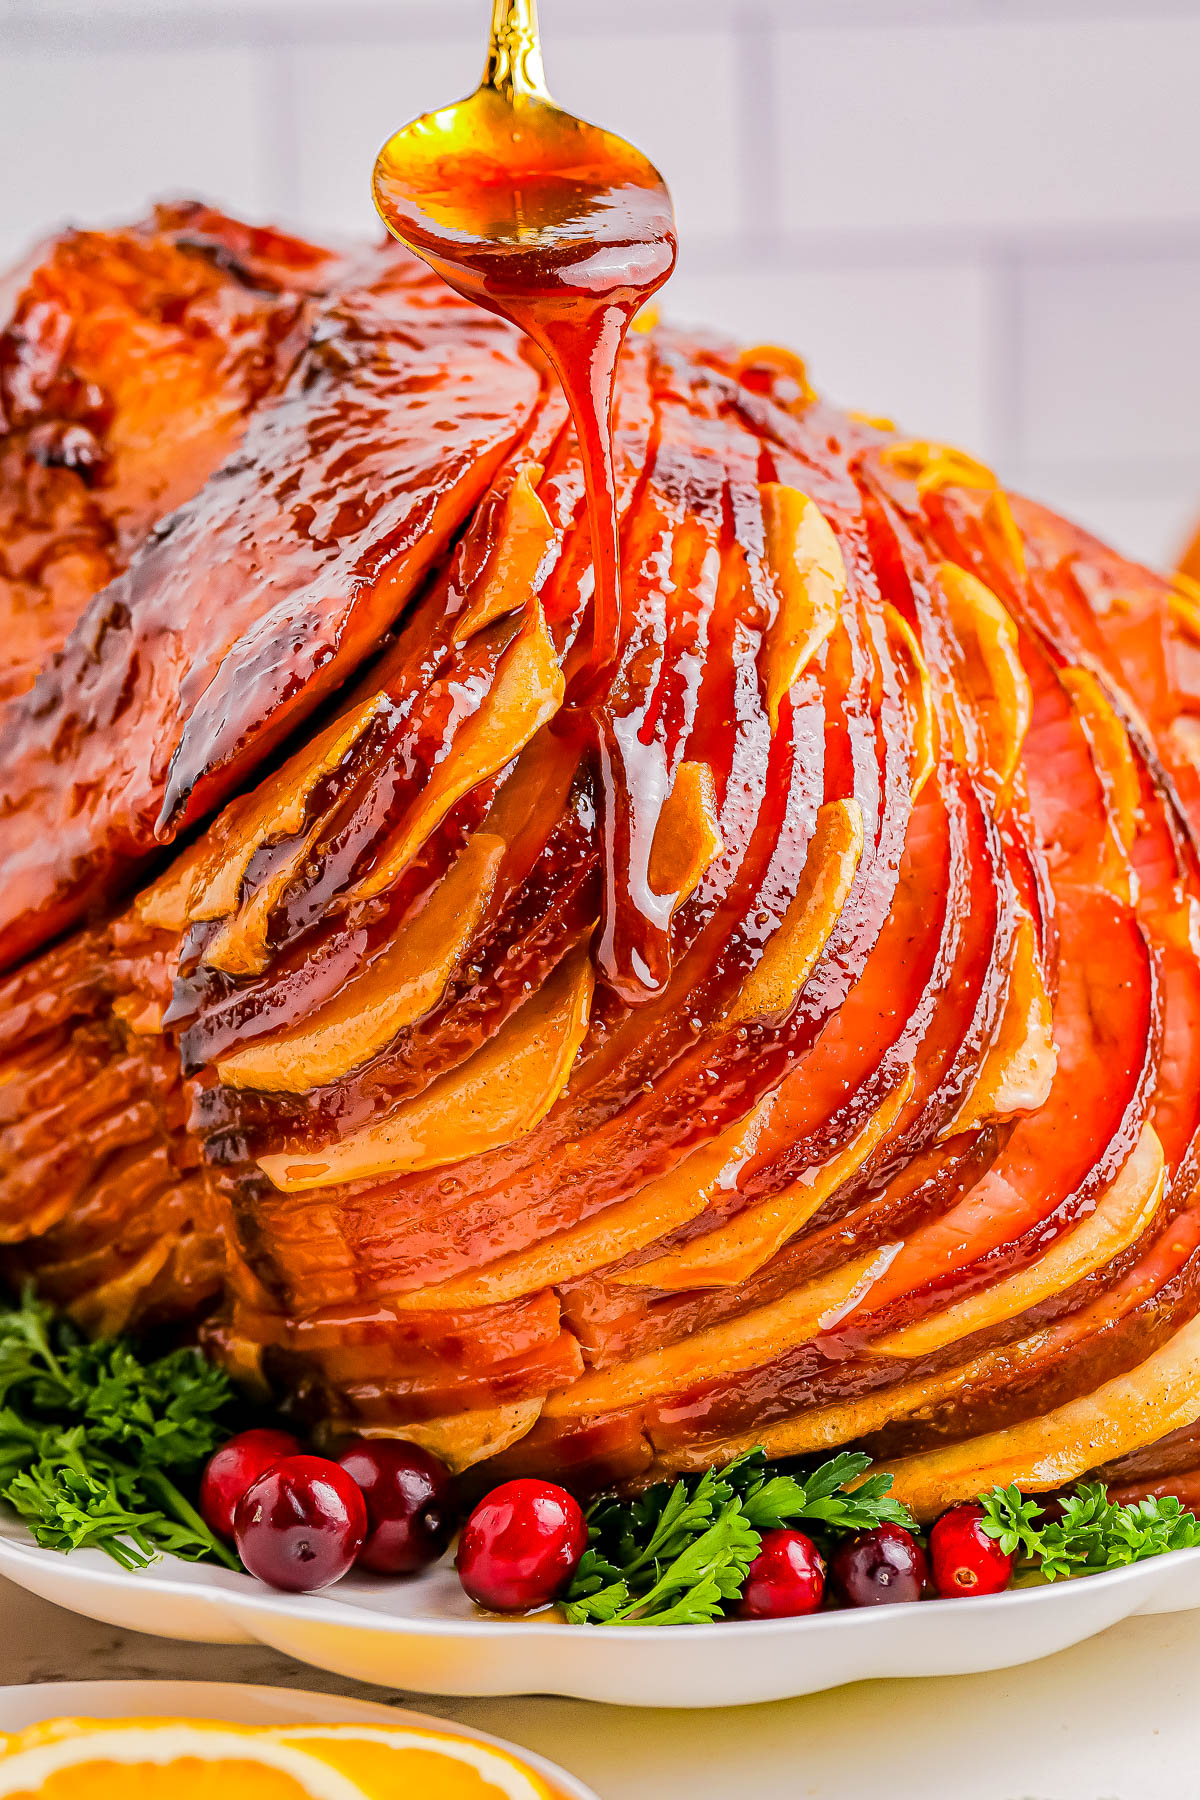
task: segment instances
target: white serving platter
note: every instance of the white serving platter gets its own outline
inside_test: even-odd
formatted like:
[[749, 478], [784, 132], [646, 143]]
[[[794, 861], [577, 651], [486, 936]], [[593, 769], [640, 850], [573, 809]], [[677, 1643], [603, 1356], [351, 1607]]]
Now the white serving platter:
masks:
[[820, 1614], [810, 1618], [654, 1629], [573, 1627], [548, 1614], [510, 1620], [480, 1616], [466, 1599], [448, 1562], [408, 1582], [352, 1575], [323, 1593], [295, 1596], [271, 1590], [250, 1576], [166, 1558], [143, 1571], [126, 1573], [100, 1551], [53, 1552], [36, 1546], [22, 1525], [0, 1522], [0, 1575], [61, 1607], [108, 1624], [171, 1638], [214, 1643], [261, 1642], [314, 1667], [366, 1682], [430, 1694], [479, 1697], [545, 1693], [633, 1706], [713, 1708], [790, 1698], [869, 1678], [976, 1673], [1024, 1664], [1071, 1646], [1136, 1613], [1159, 1613], [1200, 1607], [1200, 1550], [1183, 1551], [1099, 1575], [992, 1596]]
[[519, 1756], [567, 1800], [596, 1800], [595, 1793], [559, 1767], [528, 1750], [493, 1735], [416, 1712], [316, 1692], [243, 1684], [200, 1681], [112, 1680], [46, 1683], [0, 1688], [0, 1732], [14, 1732], [54, 1718], [127, 1718], [176, 1717], [255, 1725], [357, 1724], [426, 1727], [501, 1747]]

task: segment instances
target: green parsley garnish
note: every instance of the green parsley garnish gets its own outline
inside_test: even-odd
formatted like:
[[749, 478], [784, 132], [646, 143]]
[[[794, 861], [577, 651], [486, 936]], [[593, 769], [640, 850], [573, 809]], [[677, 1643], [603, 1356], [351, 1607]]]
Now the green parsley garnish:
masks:
[[213, 1534], [189, 1499], [205, 1460], [230, 1434], [234, 1389], [226, 1374], [189, 1347], [144, 1362], [127, 1339], [111, 1338], [88, 1342], [71, 1323], [28, 1294], [21, 1306], [0, 1311], [0, 1494], [25, 1521], [39, 1544], [62, 1551], [85, 1547], [100, 1548], [126, 1569], [141, 1568], [165, 1551], [192, 1560], [212, 1558], [235, 1570], [241, 1565]]
[[[844, 1536], [889, 1522], [915, 1532], [918, 1528], [904, 1507], [890, 1495], [891, 1476], [866, 1473], [871, 1459], [862, 1453], [842, 1453], [804, 1475], [780, 1471], [759, 1447], [723, 1469], [652, 1487], [631, 1499], [600, 1498], [588, 1511], [589, 1543], [568, 1590], [562, 1611], [574, 1623], [637, 1625], [698, 1623], [720, 1618], [740, 1595], [765, 1530], [802, 1525], [827, 1552]], [[1200, 1547], [1200, 1521], [1171, 1497], [1115, 1506], [1101, 1485], [1084, 1485], [1050, 1512], [1014, 1487], [998, 1487], [981, 1497], [984, 1530], [1045, 1580], [1117, 1567], [1177, 1549]]]
[[609, 1625], [667, 1625], [703, 1622], [718, 1618], [741, 1591], [765, 1530], [804, 1523], [819, 1534], [843, 1534], [890, 1522], [913, 1529], [911, 1516], [889, 1494], [889, 1475], [864, 1476], [871, 1459], [862, 1453], [841, 1453], [805, 1476], [782, 1472], [768, 1463], [765, 1451], [757, 1447], [723, 1469], [654, 1486], [630, 1500], [600, 1499], [588, 1510], [589, 1544], [572, 1579], [563, 1609], [570, 1622]]
[[[87, 1341], [75, 1325], [29, 1294], [20, 1306], [0, 1310], [0, 1496], [21, 1516], [40, 1545], [60, 1550], [99, 1547], [126, 1569], [142, 1568], [163, 1553], [240, 1568], [237, 1558], [208, 1528], [192, 1501], [204, 1462], [242, 1423], [230, 1378], [194, 1348], [177, 1349], [148, 1361], [123, 1337]], [[576, 1623], [660, 1626], [720, 1619], [740, 1596], [765, 1530], [802, 1525], [827, 1553], [845, 1535], [891, 1523], [916, 1532], [914, 1520], [890, 1492], [891, 1476], [869, 1471], [870, 1457], [847, 1451], [804, 1473], [773, 1466], [760, 1446], [723, 1468], [653, 1486], [631, 1499], [601, 1497], [588, 1509], [589, 1542], [562, 1603], [566, 1618]], [[1200, 1520], [1171, 1496], [1115, 1505], [1100, 1484], [1083, 1485], [1050, 1509], [1009, 1485], [980, 1496], [984, 1528], [1031, 1578], [1054, 1580], [1129, 1564], [1172, 1551], [1200, 1547]]]
[[1037, 1500], [1022, 1496], [1016, 1486], [998, 1487], [979, 1498], [985, 1514], [980, 1526], [1009, 1554], [1017, 1553], [1047, 1581], [1126, 1565], [1175, 1550], [1200, 1547], [1200, 1521], [1174, 1497], [1149, 1497], [1135, 1503], [1113, 1504], [1101, 1484], [1084, 1484], [1050, 1514]]

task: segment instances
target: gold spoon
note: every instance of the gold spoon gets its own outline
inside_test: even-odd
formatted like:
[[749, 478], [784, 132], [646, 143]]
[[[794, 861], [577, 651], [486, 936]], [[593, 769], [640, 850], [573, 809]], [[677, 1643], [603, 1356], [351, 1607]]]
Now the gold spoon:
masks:
[[610, 667], [620, 644], [619, 558], [610, 419], [618, 351], [633, 314], [669, 276], [676, 258], [672, 202], [662, 177], [645, 156], [621, 138], [556, 107], [545, 86], [535, 0], [495, 0], [484, 78], [475, 92], [455, 104], [426, 113], [392, 135], [378, 155], [373, 174], [374, 202], [387, 227], [463, 295], [515, 322], [544, 350], [558, 374], [571, 409], [583, 456], [591, 519], [595, 573], [593, 667]]

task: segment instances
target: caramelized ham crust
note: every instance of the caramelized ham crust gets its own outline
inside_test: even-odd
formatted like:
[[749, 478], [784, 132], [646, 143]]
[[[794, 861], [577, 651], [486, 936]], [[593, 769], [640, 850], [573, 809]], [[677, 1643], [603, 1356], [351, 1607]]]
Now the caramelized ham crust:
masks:
[[310, 303], [332, 280], [343, 259], [323, 249], [263, 228], [248, 227], [198, 204], [159, 207], [149, 222], [122, 232], [70, 232], [8, 281], [0, 296], [0, 607], [5, 627], [0, 650], [0, 699], [25, 691], [67, 636], [93, 595], [124, 570], [156, 521], [194, 495], [239, 442], [249, 412], [284, 380], [308, 337]]
[[[80, 326], [72, 379], [104, 388], [109, 450], [80, 488], [108, 522], [105, 549], [45, 628], [48, 643], [81, 618], [4, 720], [0, 855], [5, 860], [0, 1227], [9, 1259], [96, 1329], [200, 1316], [213, 1353], [320, 1423], [416, 1438], [462, 1467], [551, 1472], [584, 1486], [706, 1464], [760, 1441], [779, 1456], [865, 1442], [921, 1512], [1003, 1479], [1048, 1489], [1102, 1464], [1133, 1480], [1195, 1466], [1190, 1427], [1200, 1413], [1200, 786], [1200, 592], [1161, 580], [1000, 486], [968, 456], [844, 414], [815, 398], [795, 357], [659, 332], [634, 337], [621, 365], [616, 431], [624, 575], [623, 657], [603, 702], [583, 706], [592, 578], [579, 455], [558, 391], [511, 329], [466, 307], [394, 247], [342, 259], [195, 213], [55, 247], [22, 290], [41, 294], [83, 252], [123, 298], [102, 345]], [[625, 951], [659, 973], [635, 1006], [596, 975], [610, 880], [626, 883]], [[178, 385], [152, 491], [139, 376], [160, 358]], [[20, 511], [37, 425], [15, 423], [0, 504]], [[51, 378], [36, 404], [78, 423]], [[180, 316], [162, 303], [198, 267]]]
[[0, 791], [0, 857], [6, 876], [0, 911], [0, 961], [9, 961], [105, 903], [149, 855], [249, 779], [266, 754], [373, 651], [421, 580], [463, 526], [505, 451], [539, 403], [539, 379], [523, 358], [515, 334], [456, 298], [408, 255], [382, 248], [361, 258], [308, 316], [306, 342], [282, 389], [254, 410], [235, 450], [193, 497], [155, 521], [120, 575], [100, 589], [30, 689], [0, 712], [4, 760]]

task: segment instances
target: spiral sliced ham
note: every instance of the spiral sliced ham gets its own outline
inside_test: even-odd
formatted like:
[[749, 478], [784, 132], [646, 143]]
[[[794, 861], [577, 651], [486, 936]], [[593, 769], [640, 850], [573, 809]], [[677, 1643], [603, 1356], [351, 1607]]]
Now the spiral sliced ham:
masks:
[[[1200, 1405], [1200, 590], [1162, 580], [1001, 486], [979, 462], [822, 403], [791, 355], [657, 330], [630, 340], [615, 415], [624, 579], [622, 658], [603, 701], [582, 707], [592, 577], [579, 454], [555, 383], [509, 327], [471, 310], [395, 247], [338, 256], [190, 208], [132, 232], [67, 238], [22, 276], [4, 361], [1, 518], [17, 521], [42, 475], [66, 484], [46, 505], [37, 630], [13, 635], [2, 735], [1, 1235], [9, 1262], [96, 1330], [195, 1323], [213, 1354], [323, 1428], [407, 1436], [484, 1473], [550, 1472], [585, 1487], [718, 1462], [757, 1442], [782, 1457], [865, 1443], [924, 1514], [1001, 1479], [1045, 1490], [1104, 1465], [1125, 1480], [1187, 1477]], [[625, 884], [624, 951], [657, 972], [637, 1005], [605, 983], [597, 932], [609, 881]], [[29, 610], [25, 524], [4, 532], [10, 616]], [[71, 281], [109, 284], [111, 332], [71, 310]], [[158, 366], [176, 383], [168, 420], [137, 415]]]

